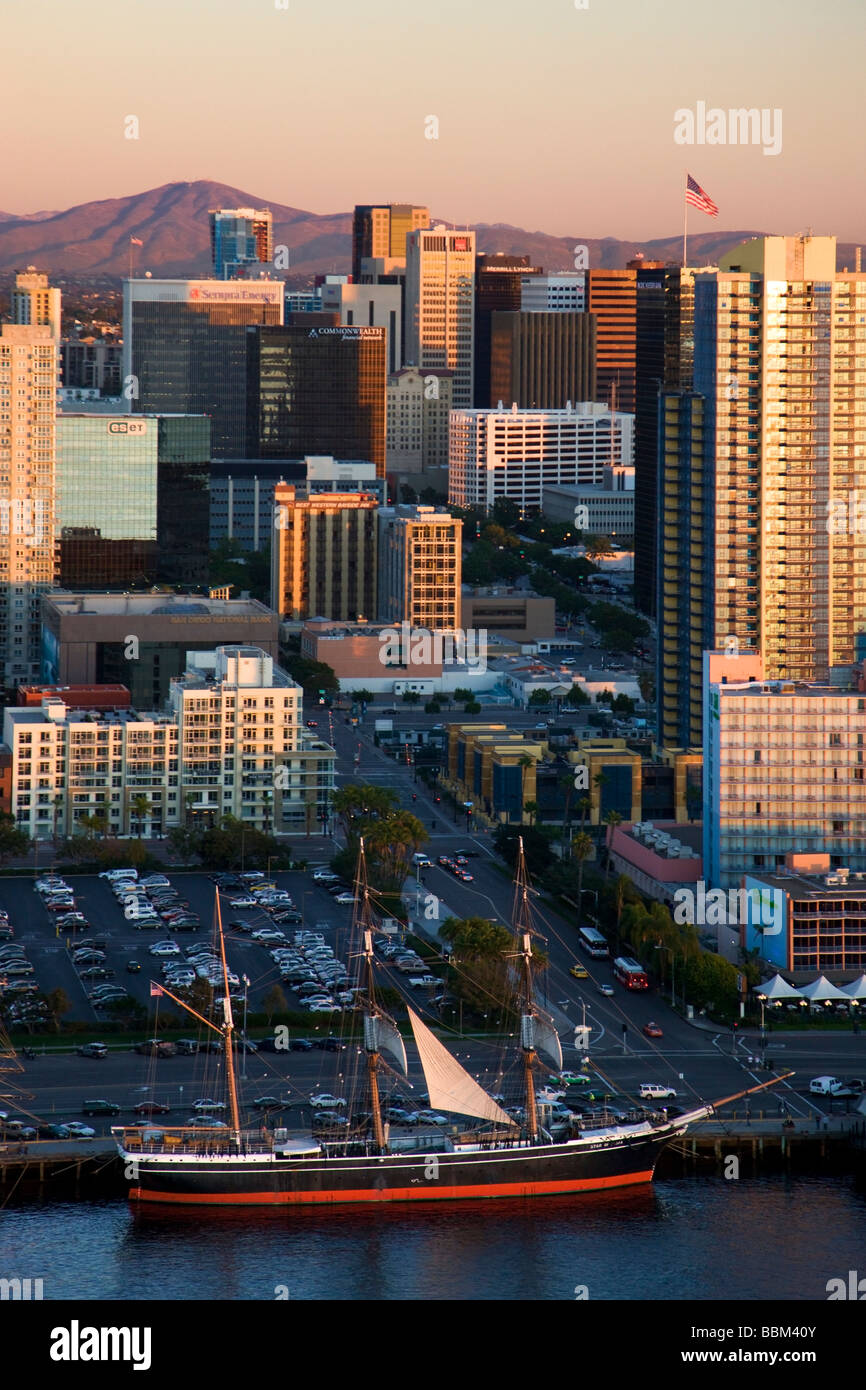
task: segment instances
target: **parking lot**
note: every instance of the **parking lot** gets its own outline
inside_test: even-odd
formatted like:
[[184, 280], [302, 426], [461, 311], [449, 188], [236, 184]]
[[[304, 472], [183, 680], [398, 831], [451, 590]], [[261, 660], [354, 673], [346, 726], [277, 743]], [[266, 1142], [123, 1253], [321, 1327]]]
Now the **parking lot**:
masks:
[[[27, 978], [44, 994], [61, 988], [70, 1004], [65, 1019], [93, 1023], [95, 1030], [109, 1015], [88, 996], [101, 986], [117, 987], [146, 1008], [151, 1006], [150, 982], [163, 980], [164, 959], [151, 954], [153, 944], [173, 940], [181, 953], [211, 944], [216, 885], [206, 873], [168, 873], [168, 879], [201, 926], [174, 930], [169, 922], [141, 923], [129, 919], [108, 882], [95, 876], [64, 876], [74, 895], [73, 910], [81, 913], [90, 926], [81, 931], [64, 924], [68, 914], [48, 911], [31, 877], [9, 878], [0, 883], [0, 909], [6, 911], [13, 934], [10, 944], [19, 949], [35, 972]], [[264, 997], [275, 983], [282, 987], [291, 1008], [300, 1004], [270, 953], [276, 943], [254, 942], [252, 932], [275, 927], [270, 913], [260, 904], [235, 909], [230, 902], [241, 890], [230, 890], [221, 897], [229, 969], [238, 982], [248, 978], [247, 1005], [250, 1012], [259, 1011]], [[309, 930], [321, 935], [335, 959], [346, 963], [351, 904], [339, 903], [307, 872], [274, 873], [269, 881], [290, 895], [303, 920], [278, 927], [291, 943], [297, 930]], [[89, 959], [77, 965], [73, 957], [85, 947], [90, 953]], [[160, 1007], [174, 1010], [168, 999]], [[129, 969], [136, 964], [141, 968], [134, 973]]]

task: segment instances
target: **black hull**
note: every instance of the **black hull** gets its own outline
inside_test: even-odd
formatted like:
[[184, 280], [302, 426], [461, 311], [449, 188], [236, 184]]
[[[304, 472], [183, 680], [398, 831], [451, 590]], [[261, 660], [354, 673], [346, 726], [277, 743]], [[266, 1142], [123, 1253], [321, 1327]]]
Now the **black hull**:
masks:
[[313, 1155], [301, 1157], [246, 1156], [242, 1159], [222, 1155], [194, 1158], [123, 1155], [137, 1161], [130, 1197], [133, 1202], [199, 1205], [315, 1205], [542, 1196], [596, 1191], [651, 1182], [658, 1154], [679, 1131], [667, 1126], [658, 1132], [624, 1135], [591, 1141], [465, 1151], [346, 1156]]

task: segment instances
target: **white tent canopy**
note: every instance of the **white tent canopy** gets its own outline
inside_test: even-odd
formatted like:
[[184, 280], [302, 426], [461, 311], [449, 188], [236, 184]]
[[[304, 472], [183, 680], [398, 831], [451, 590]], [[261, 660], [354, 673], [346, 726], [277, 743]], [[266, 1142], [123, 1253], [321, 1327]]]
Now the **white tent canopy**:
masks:
[[822, 974], [818, 979], [807, 985], [800, 988], [799, 993], [801, 997], [811, 1002], [839, 1001], [847, 1003], [851, 1003], [851, 997], [828, 981]]
[[843, 994], [847, 996], [850, 1000], [866, 999], [866, 973], [862, 973], [858, 978], [846, 985], [840, 987]]
[[802, 998], [802, 993], [786, 982], [779, 973], [766, 982], [755, 987], [753, 991], [757, 996], [762, 996], [768, 1000], [798, 1000]]

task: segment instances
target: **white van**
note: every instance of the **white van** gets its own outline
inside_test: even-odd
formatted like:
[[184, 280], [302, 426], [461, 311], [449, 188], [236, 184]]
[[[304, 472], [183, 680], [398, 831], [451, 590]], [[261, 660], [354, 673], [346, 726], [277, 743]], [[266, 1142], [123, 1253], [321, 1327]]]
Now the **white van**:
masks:
[[810, 1083], [810, 1093], [821, 1095], [834, 1095], [844, 1087], [844, 1083], [840, 1080], [832, 1076], [825, 1075], [813, 1079]]

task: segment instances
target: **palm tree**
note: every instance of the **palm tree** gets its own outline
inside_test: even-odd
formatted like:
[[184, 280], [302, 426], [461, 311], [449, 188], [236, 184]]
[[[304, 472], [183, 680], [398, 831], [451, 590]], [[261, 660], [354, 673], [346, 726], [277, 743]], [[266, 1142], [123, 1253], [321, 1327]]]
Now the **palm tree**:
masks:
[[581, 830], [574, 838], [572, 842], [572, 854], [578, 865], [578, 912], [580, 916], [582, 897], [582, 891], [584, 863], [594, 853], [594, 843], [592, 838]]
[[135, 796], [132, 800], [130, 808], [134, 817], [139, 823], [139, 838], [141, 838], [142, 822], [149, 817], [152, 811], [152, 806], [149, 798], [146, 795], [140, 794]]
[[569, 843], [570, 816], [571, 802], [574, 790], [574, 774], [570, 772], [562, 775], [558, 778], [558, 785], [564, 790], [565, 798], [565, 803], [563, 815], [563, 828], [562, 835], [564, 852]]
[[529, 817], [529, 824], [532, 826], [534, 819], [537, 814], [539, 808], [537, 802], [533, 800], [529, 800], [524, 803], [524, 811]]
[[604, 820], [605, 824], [609, 827], [606, 839], [607, 853], [606, 851], [605, 877], [609, 877], [610, 865], [611, 861], [610, 854], [611, 831], [618, 825], [622, 823], [623, 817], [616, 810], [611, 810], [605, 815]]
[[60, 811], [64, 801], [63, 793], [58, 793], [53, 800], [53, 838], [56, 843], [58, 836], [58, 826]]
[[580, 827], [582, 832], [585, 828], [586, 818], [591, 809], [591, 800], [587, 797], [581, 797], [577, 804], [577, 808], [580, 812], [581, 816]]
[[521, 774], [521, 822], [522, 820], [522, 812], [525, 805], [525, 792], [526, 770], [534, 765], [534, 760], [529, 754], [522, 754], [518, 760], [518, 766], [522, 769]]
[[625, 902], [625, 895], [629, 885], [630, 881], [626, 875], [620, 874], [617, 878], [614, 885], [614, 904], [616, 911], [616, 922], [615, 927], [617, 942], [619, 942], [621, 922], [623, 909]]

